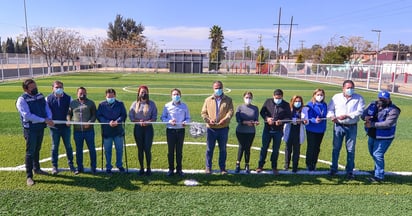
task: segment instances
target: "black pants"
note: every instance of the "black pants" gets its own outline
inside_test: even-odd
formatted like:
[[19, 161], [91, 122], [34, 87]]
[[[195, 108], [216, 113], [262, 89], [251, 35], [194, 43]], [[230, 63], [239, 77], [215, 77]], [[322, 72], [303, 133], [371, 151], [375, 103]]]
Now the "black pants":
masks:
[[182, 171], [182, 153], [185, 134], [185, 130], [184, 128], [180, 129], [171, 129], [167, 128], [166, 131], [168, 147], [168, 152], [167, 156], [168, 158], [169, 170], [174, 170], [174, 153], [176, 153], [176, 170], [178, 171]]
[[237, 159], [237, 161], [241, 161], [243, 153], [244, 153], [245, 157], [245, 163], [248, 164], [250, 160], [250, 150], [253, 143], [253, 141], [255, 137], [255, 133], [244, 133], [236, 132], [236, 134], [239, 144]]
[[138, 159], [140, 167], [142, 170], [144, 167], [144, 153], [146, 157], [147, 168], [149, 168], [150, 170], [151, 164], [151, 160], [152, 156], [151, 151], [153, 141], [154, 133], [153, 126], [151, 125], [145, 126], [135, 125], [134, 130], [134, 136], [138, 151]]
[[285, 154], [285, 164], [284, 169], [288, 169], [290, 164], [291, 158], [292, 156], [292, 167], [293, 171], [297, 171], [299, 161], [300, 153], [300, 129], [300, 125], [292, 125], [290, 129], [290, 132], [289, 137], [286, 143]]
[[320, 151], [320, 145], [321, 145], [324, 134], [325, 133], [317, 133], [311, 132], [306, 130], [307, 142], [306, 161], [306, 165], [308, 170], [312, 171], [316, 169], [316, 165], [318, 160], [318, 158]]
[[42, 127], [40, 128], [36, 128], [24, 129], [24, 137], [26, 141], [26, 151], [25, 160], [26, 174], [27, 178], [32, 178], [33, 176], [33, 169], [36, 170], [40, 170], [39, 155], [44, 135], [44, 128]]

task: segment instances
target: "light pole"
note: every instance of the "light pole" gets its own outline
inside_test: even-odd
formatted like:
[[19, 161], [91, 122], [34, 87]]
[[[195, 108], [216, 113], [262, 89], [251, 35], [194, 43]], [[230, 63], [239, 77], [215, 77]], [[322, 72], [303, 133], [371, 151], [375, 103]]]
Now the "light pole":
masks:
[[[375, 66], [376, 73], [380, 75], [377, 76], [379, 76], [378, 79], [378, 91], [382, 90], [381, 89], [381, 82], [382, 78], [382, 74], [379, 70], [379, 74], [378, 72], [377, 68], [378, 62], [379, 45], [380, 41], [380, 36], [381, 30], [378, 30], [374, 29], [370, 31], [375, 32], [377, 32], [378, 36], [377, 45], [376, 53]], [[369, 75], [371, 74], [368, 74], [368, 77], [367, 88], [369, 88]], [[368, 73], [370, 73], [369, 71]]]
[[26, 7], [26, 1], [24, 0], [24, 8], [25, 20], [26, 36], [27, 40], [26, 38], [28, 59], [29, 69], [29, 74], [32, 79], [33, 77], [33, 72], [31, 64], [30, 49], [30, 42], [28, 30], [27, 18]]

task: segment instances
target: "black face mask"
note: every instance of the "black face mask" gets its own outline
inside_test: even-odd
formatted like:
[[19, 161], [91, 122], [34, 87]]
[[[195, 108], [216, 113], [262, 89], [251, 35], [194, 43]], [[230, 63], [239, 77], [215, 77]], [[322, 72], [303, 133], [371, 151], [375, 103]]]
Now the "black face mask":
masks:
[[142, 93], [144, 94], [139, 95], [140, 99], [145, 100], [149, 99], [148, 98], [148, 94]]
[[79, 97], [80, 100], [85, 100], [87, 97], [87, 95], [85, 94], [81, 94]]
[[30, 93], [32, 95], [37, 95], [38, 93], [38, 88], [35, 88], [31, 90]]
[[388, 103], [384, 100], [378, 100], [377, 103], [378, 108], [382, 109], [387, 107], [388, 105]]

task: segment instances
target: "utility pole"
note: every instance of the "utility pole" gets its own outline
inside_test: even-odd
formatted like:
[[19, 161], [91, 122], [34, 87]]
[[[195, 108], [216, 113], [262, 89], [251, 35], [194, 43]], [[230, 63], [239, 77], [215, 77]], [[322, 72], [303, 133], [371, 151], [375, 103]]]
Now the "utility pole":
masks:
[[303, 52], [303, 45], [305, 41], [306, 40], [299, 40], [299, 41], [301, 44], [301, 52]]
[[281, 7], [279, 10], [279, 15], [278, 24], [273, 24], [278, 26], [277, 38], [276, 49], [276, 62], [279, 63], [279, 48], [280, 30], [280, 26], [282, 25], [286, 25], [290, 26], [289, 40], [288, 45], [288, 51], [287, 58], [289, 58], [289, 53], [291, 37], [292, 30], [292, 26], [296, 25], [298, 24], [293, 24], [293, 15], [290, 24], [281, 24]]

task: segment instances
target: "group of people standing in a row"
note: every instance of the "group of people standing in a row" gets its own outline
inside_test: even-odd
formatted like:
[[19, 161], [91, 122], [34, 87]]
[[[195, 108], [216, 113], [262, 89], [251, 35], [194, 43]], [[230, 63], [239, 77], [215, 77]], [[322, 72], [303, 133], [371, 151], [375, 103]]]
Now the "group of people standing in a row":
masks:
[[[224, 93], [222, 81], [214, 81], [213, 86], [213, 94], [205, 99], [200, 115], [207, 125], [206, 174], [211, 174], [214, 149], [217, 141], [219, 149], [219, 166], [221, 175], [227, 174], [226, 163], [229, 126], [231, 118], [235, 116], [237, 122], [236, 133], [239, 145], [235, 169], [235, 173], [239, 173], [241, 169], [240, 164], [243, 154], [245, 158], [245, 172], [250, 173], [250, 151], [256, 132], [255, 127], [260, 124], [259, 114], [264, 121], [261, 152], [256, 172], [262, 172], [269, 146], [273, 139], [271, 162], [272, 173], [278, 175], [277, 164], [281, 140], [286, 141], [284, 170], [289, 169], [291, 161], [292, 172], [297, 172], [300, 153], [300, 145], [304, 142], [306, 129], [307, 146], [306, 159], [306, 168], [311, 171], [315, 170], [322, 141], [326, 128], [326, 118], [331, 119], [334, 123], [332, 162], [330, 174], [335, 175], [338, 169], [339, 153], [345, 138], [347, 156], [346, 175], [348, 179], [353, 179], [354, 160], [357, 131], [357, 123], [360, 118], [364, 119], [369, 138], [369, 151], [375, 162], [375, 172], [372, 181], [383, 181], [384, 169], [383, 156], [393, 140], [400, 109], [391, 102], [389, 92], [379, 92], [378, 100], [366, 109], [362, 96], [354, 92], [354, 84], [350, 79], [343, 82], [343, 92], [334, 95], [328, 105], [325, 101], [325, 93], [323, 89], [315, 89], [311, 99], [305, 106], [302, 96], [296, 95], [288, 102], [283, 99], [283, 92], [280, 88], [275, 90], [272, 98], [268, 98], [259, 111], [258, 107], [252, 104], [253, 93], [247, 90], [243, 95], [244, 103], [234, 110], [232, 99]], [[77, 99], [73, 99], [64, 92], [63, 82], [57, 81], [53, 82], [51, 94], [46, 97], [39, 93], [35, 81], [27, 78], [22, 85], [24, 92], [17, 100], [16, 105], [21, 117], [26, 145], [26, 167], [27, 185], [34, 185], [33, 172], [37, 174], [47, 174], [40, 169], [39, 156], [45, 126], [49, 126], [52, 139], [52, 175], [58, 174], [58, 149], [61, 137], [66, 149], [69, 169], [76, 174], [84, 172], [83, 159], [83, 146], [85, 140], [89, 151], [91, 172], [96, 173], [96, 157], [94, 123], [97, 119], [102, 129], [102, 139], [106, 160], [106, 173], [112, 174], [112, 145], [116, 146], [116, 166], [120, 172], [125, 172], [123, 165], [123, 150], [125, 131], [125, 124], [127, 116], [134, 125], [134, 136], [138, 151], [138, 159], [140, 167], [139, 175], [151, 175], [151, 150], [154, 134], [153, 126], [156, 122], [158, 112], [155, 102], [149, 99], [149, 88], [143, 85], [138, 88], [136, 100], [132, 103], [127, 114], [124, 103], [116, 98], [116, 91], [110, 88], [106, 90], [106, 99], [96, 107], [95, 103], [87, 97], [87, 90], [83, 87], [77, 88]], [[168, 176], [176, 174], [182, 176], [182, 153], [185, 134], [185, 126], [191, 122], [191, 116], [187, 105], [181, 101], [182, 92], [178, 89], [171, 89], [171, 101], [165, 104], [160, 118], [166, 125], [166, 134], [168, 146]], [[73, 134], [76, 147], [77, 170], [73, 164], [73, 152], [70, 141], [71, 125], [73, 123]]]

